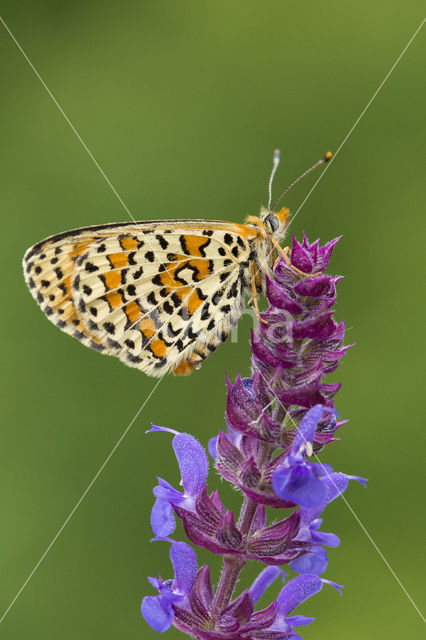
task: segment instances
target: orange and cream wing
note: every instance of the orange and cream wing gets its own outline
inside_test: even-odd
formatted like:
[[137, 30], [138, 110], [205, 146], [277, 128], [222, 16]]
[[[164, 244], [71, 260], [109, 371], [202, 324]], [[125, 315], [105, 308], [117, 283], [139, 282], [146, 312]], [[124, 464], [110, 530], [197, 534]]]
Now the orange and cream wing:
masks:
[[240, 317], [244, 302], [244, 293], [250, 282], [250, 262], [252, 258], [252, 241], [258, 234], [251, 226], [199, 220], [176, 220], [107, 225], [77, 230], [51, 237], [28, 250], [24, 259], [24, 268], [27, 284], [46, 316], [59, 327], [91, 348], [117, 357], [127, 364], [154, 376], [160, 376], [170, 370], [178, 374], [186, 374], [199, 365], [221, 344]]

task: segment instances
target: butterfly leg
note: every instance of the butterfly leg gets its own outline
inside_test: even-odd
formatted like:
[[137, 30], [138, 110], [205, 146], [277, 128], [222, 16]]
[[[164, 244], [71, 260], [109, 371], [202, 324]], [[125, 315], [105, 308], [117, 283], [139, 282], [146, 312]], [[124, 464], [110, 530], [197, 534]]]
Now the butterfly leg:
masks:
[[258, 305], [257, 293], [256, 280], [256, 274], [255, 272], [256, 266], [253, 260], [250, 265], [251, 286], [252, 298], [254, 309], [259, 322], [267, 324], [267, 321], [263, 319], [260, 315], [260, 311]]
[[287, 254], [290, 252], [290, 248], [285, 246], [284, 250], [275, 239], [276, 238], [271, 237], [271, 241], [274, 246], [278, 252], [292, 270], [296, 271], [297, 273], [306, 277], [314, 277], [320, 274], [318, 272], [313, 274], [304, 272], [300, 270], [292, 264], [290, 259]]

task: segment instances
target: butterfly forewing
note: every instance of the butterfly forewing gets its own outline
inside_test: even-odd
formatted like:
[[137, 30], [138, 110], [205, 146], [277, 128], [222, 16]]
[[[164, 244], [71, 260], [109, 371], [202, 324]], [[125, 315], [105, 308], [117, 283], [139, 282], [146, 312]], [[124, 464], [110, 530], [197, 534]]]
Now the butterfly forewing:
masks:
[[151, 375], [162, 375], [172, 368], [178, 373], [188, 373], [194, 365], [203, 361], [226, 337], [241, 314], [244, 291], [248, 283], [251, 248], [250, 241], [257, 235], [251, 226], [221, 222], [174, 220], [93, 227], [54, 236], [29, 250], [23, 260], [26, 279], [32, 293], [50, 320], [91, 348], [113, 355]]

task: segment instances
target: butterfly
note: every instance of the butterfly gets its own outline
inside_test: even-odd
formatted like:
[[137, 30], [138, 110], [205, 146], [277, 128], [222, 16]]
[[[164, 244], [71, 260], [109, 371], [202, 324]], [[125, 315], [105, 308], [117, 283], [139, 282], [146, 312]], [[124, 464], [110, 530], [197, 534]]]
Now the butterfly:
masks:
[[[265, 274], [269, 273], [279, 253], [289, 262], [286, 253], [279, 244], [284, 235], [289, 219], [289, 210], [284, 207], [277, 211], [270, 207], [272, 179], [280, 158], [276, 151], [269, 186], [269, 206], [262, 209], [259, 217], [249, 216], [243, 224], [217, 220], [177, 219], [114, 223], [80, 228], [54, 235], [36, 244], [25, 253], [23, 264], [25, 279], [31, 293], [49, 320], [87, 346], [99, 352], [118, 357], [124, 363], [158, 378], [171, 370], [176, 375], [187, 375], [197, 368], [222, 344], [238, 321], [244, 308], [246, 292], [250, 293], [258, 316], [257, 296], [265, 290]], [[328, 160], [329, 153], [311, 169]]]

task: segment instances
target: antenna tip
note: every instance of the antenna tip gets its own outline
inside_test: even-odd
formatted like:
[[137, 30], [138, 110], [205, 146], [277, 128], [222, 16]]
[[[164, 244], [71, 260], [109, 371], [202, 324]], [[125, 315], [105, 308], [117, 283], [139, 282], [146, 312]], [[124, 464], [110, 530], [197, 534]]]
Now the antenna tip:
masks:
[[326, 162], [330, 161], [333, 156], [332, 152], [330, 151], [328, 151], [324, 156], [323, 160]]

